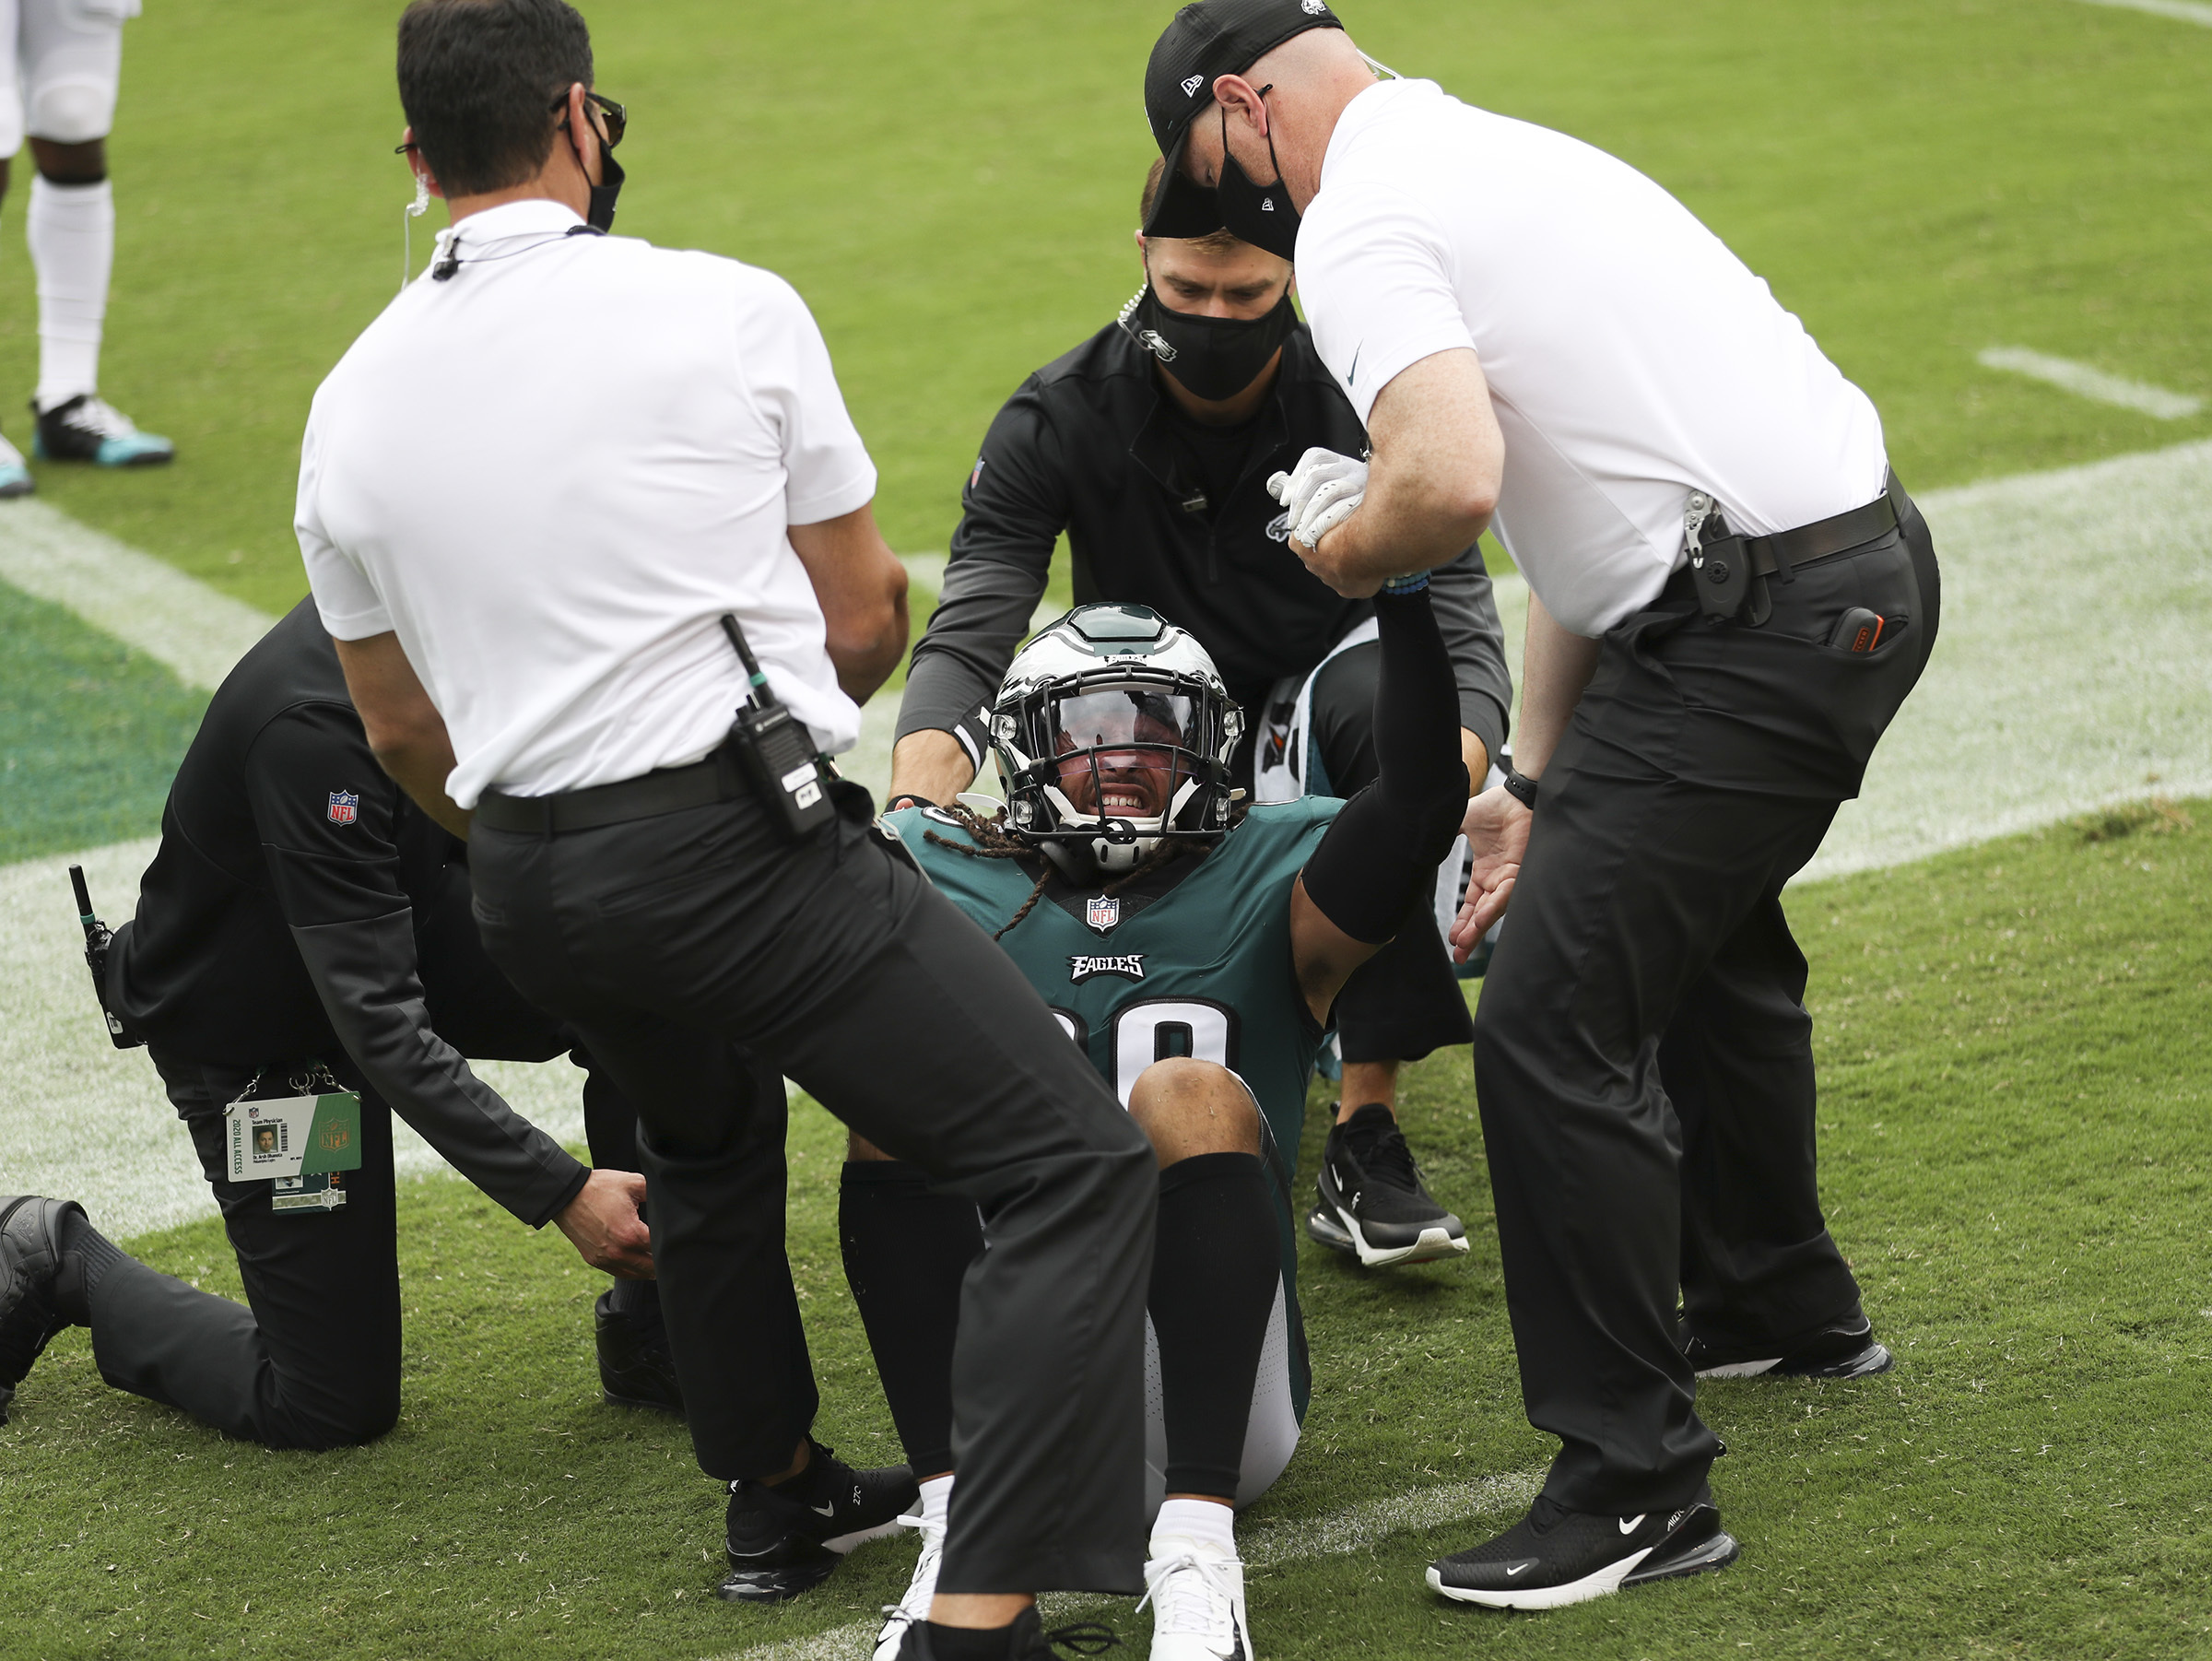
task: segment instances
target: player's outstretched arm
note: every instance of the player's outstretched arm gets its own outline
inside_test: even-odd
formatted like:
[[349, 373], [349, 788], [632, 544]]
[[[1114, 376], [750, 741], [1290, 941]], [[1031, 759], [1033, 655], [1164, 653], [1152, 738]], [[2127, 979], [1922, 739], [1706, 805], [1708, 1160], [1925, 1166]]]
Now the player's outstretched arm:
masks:
[[1408, 594], [1385, 590], [1375, 598], [1382, 656], [1373, 722], [1378, 777], [1342, 808], [1304, 868], [1291, 896], [1292, 947], [1300, 986], [1317, 1019], [1324, 1019], [1338, 991], [1355, 969], [1390, 939], [1432, 891], [1438, 866], [1450, 849], [1466, 806], [1469, 778], [1462, 756], [1453, 669], [1424, 585]]

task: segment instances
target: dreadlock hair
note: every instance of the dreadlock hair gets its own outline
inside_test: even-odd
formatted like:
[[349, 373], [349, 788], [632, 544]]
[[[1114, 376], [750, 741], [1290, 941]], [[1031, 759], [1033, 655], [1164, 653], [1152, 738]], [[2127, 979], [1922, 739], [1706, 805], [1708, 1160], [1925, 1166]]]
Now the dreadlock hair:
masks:
[[[948, 810], [968, 831], [973, 842], [957, 842], [925, 830], [924, 841], [971, 858], [1021, 860], [1034, 856], [1042, 867], [1028, 898], [1008, 921], [991, 937], [995, 943], [1022, 923], [1039, 902], [1056, 867], [1051, 859], [1025, 842], [960, 804]], [[1101, 886], [1100, 894], [1112, 896], [1132, 882], [1180, 858], [1201, 856], [1211, 849], [1167, 838], [1131, 870]], [[1234, 818], [1241, 820], [1243, 805], [1240, 803]]]

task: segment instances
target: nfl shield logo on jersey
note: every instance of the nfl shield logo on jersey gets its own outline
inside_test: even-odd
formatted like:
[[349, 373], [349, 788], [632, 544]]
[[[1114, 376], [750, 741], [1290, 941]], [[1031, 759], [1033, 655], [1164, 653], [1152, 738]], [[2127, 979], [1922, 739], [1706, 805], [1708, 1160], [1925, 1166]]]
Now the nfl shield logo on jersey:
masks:
[[350, 825], [358, 819], [359, 794], [336, 791], [328, 794], [327, 817], [330, 822], [339, 825]]
[[1086, 923], [1098, 932], [1106, 933], [1117, 925], [1121, 916], [1121, 902], [1117, 897], [1093, 895], [1087, 900], [1085, 916]]

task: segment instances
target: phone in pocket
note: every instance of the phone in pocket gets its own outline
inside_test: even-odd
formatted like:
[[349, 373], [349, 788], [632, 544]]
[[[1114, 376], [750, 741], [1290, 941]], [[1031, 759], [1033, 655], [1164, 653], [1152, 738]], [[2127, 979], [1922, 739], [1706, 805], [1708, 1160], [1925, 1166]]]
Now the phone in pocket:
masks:
[[1830, 637], [1829, 645], [1856, 654], [1871, 653], [1881, 639], [1887, 620], [1877, 613], [1864, 607], [1853, 607], [1842, 613]]

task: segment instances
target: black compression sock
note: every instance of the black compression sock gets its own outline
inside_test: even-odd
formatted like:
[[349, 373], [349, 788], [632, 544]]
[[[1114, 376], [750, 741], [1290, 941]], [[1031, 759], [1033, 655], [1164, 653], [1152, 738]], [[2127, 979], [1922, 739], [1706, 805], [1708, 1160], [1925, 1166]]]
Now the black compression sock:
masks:
[[1162, 1171], [1148, 1309], [1158, 1339], [1168, 1455], [1167, 1490], [1235, 1498], [1261, 1353], [1281, 1275], [1278, 1220], [1261, 1159], [1252, 1154], [1224, 1151], [1186, 1158]]
[[984, 1629], [949, 1627], [925, 1620], [931, 1653], [936, 1661], [1007, 1661], [1011, 1655], [1013, 1625]]
[[612, 1281], [608, 1302], [609, 1313], [646, 1318], [658, 1317], [662, 1304], [656, 1279], [618, 1278]]
[[82, 1213], [72, 1209], [65, 1214], [57, 1230], [61, 1258], [53, 1290], [57, 1313], [77, 1325], [90, 1325], [92, 1295], [108, 1268], [126, 1255], [91, 1226]]
[[983, 1245], [980, 1222], [973, 1204], [935, 1193], [918, 1167], [895, 1161], [853, 1160], [844, 1164], [840, 1198], [840, 1230], [844, 1266], [909, 1464], [919, 1478], [952, 1468], [950, 1372], [962, 1277]]

